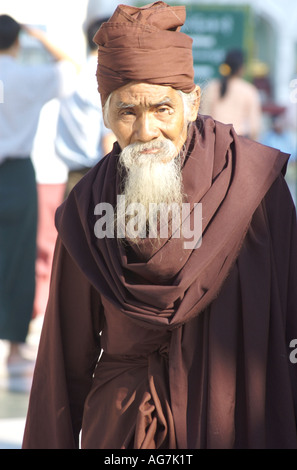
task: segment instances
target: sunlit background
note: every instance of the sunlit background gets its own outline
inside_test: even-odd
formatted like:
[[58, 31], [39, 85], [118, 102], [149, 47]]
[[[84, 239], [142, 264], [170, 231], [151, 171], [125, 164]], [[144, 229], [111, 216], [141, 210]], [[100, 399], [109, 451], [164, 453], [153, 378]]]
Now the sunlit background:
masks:
[[[247, 77], [261, 89], [264, 111], [274, 104], [293, 108], [294, 86], [294, 80], [297, 76], [297, 4], [295, 0], [229, 0], [187, 0], [183, 2], [187, 7], [187, 19], [183, 30], [192, 36], [196, 78], [196, 82], [203, 86], [218, 72], [218, 65], [228, 47], [237, 46], [245, 49], [247, 60]], [[0, 13], [8, 13], [22, 23], [37, 26], [47, 31], [51, 39], [78, 61], [83, 61], [86, 53], [86, 45], [83, 31], [86, 24], [97, 16], [109, 16], [118, 4], [125, 3], [138, 6], [149, 2], [131, 0], [130, 2], [111, 0], [0, 0]], [[28, 38], [23, 37], [24, 50], [28, 59], [34, 48]], [[169, 1], [167, 3], [173, 5], [182, 3]], [[37, 56], [38, 45], [35, 45]]]
[[[197, 48], [196, 59], [199, 63], [199, 48], [202, 56], [208, 55], [215, 65], [222, 55], [228, 41], [234, 46], [243, 46], [248, 53], [249, 69], [250, 76], [254, 78], [264, 77], [269, 79], [274, 99], [278, 102], [287, 105], [290, 98], [290, 82], [295, 77], [297, 70], [297, 4], [295, 0], [236, 0], [186, 0], [182, 2], [173, 2], [169, 0], [168, 4], [173, 5], [182, 3], [187, 5], [187, 21], [184, 29], [188, 34], [192, 34], [194, 41], [194, 52]], [[51, 38], [78, 60], [82, 60], [85, 53], [85, 41], [83, 33], [83, 25], [94, 17], [110, 15], [118, 4], [123, 3], [134, 5], [142, 5], [149, 2], [131, 0], [130, 2], [111, 0], [0, 0], [0, 13], [8, 13], [20, 22], [41, 27], [47, 31]], [[197, 69], [197, 80], [206, 80], [213, 72], [212, 67], [201, 67]]]
[[[269, 126], [271, 116], [278, 107], [286, 107], [287, 124], [296, 138], [297, 113], [296, 109], [297, 93], [297, 2], [293, 0], [213, 0], [187, 0], [182, 3], [168, 0], [167, 4], [174, 5], [184, 3], [187, 7], [187, 19], [183, 30], [193, 38], [193, 49], [196, 81], [203, 89], [211, 78], [218, 75], [218, 66], [223, 59], [227, 48], [240, 47], [245, 51], [247, 61], [246, 68], [246, 77], [260, 89], [263, 109], [263, 133]], [[86, 54], [86, 46], [84, 29], [91, 20], [100, 16], [109, 16], [118, 4], [123, 3], [140, 6], [150, 2], [131, 0], [130, 2], [110, 0], [0, 0], [0, 13], [7, 13], [13, 16], [20, 22], [42, 28], [49, 34], [50, 38], [77, 61], [82, 63]], [[43, 58], [38, 44], [23, 35], [23, 58], [28, 61]]]

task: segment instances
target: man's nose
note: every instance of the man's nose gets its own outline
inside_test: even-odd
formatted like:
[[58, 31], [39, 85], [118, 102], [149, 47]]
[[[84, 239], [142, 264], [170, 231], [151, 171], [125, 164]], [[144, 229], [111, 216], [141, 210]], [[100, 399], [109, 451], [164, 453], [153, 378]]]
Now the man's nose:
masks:
[[137, 141], [142, 142], [148, 142], [158, 137], [159, 135], [159, 131], [156, 125], [154, 118], [148, 114], [143, 114], [145, 115], [139, 116], [134, 125], [135, 127], [135, 137]]

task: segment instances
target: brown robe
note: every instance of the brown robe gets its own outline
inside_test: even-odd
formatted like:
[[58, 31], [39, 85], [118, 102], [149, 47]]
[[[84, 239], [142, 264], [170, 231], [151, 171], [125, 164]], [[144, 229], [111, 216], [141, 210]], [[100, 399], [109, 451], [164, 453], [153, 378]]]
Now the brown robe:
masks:
[[[297, 448], [297, 365], [290, 362], [290, 341], [297, 337], [297, 237], [295, 208], [281, 171], [285, 167], [288, 155], [237, 136], [232, 127], [215, 122], [210, 118], [199, 117], [196, 124], [190, 125], [185, 151], [185, 162], [182, 170], [184, 185], [190, 203], [202, 202], [203, 235], [201, 248], [184, 250], [180, 239], [164, 240], [161, 246], [153, 250], [147, 239], [141, 243], [139, 251], [119, 245], [115, 238], [96, 239], [93, 226], [98, 218], [93, 211], [98, 201], [115, 204], [121, 180], [117, 171], [118, 146], [83, 178], [57, 212], [58, 237], [53, 268], [51, 288], [32, 388], [23, 448], [77, 448], [80, 429], [82, 448], [112, 449], [283, 448]], [[103, 353], [96, 368], [101, 348]]]

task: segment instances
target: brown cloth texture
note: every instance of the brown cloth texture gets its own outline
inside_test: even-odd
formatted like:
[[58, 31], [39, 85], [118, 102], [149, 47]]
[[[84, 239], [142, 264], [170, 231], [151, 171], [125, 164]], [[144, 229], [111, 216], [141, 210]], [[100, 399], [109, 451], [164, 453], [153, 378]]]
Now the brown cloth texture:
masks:
[[119, 5], [110, 19], [102, 25], [94, 37], [94, 41], [98, 46], [98, 61], [97, 74], [98, 88], [103, 106], [111, 92], [132, 81], [144, 81], [152, 84], [168, 86], [189, 93], [195, 89], [192, 50], [192, 39], [180, 31], [181, 26], [185, 23], [186, 11], [184, 6], [170, 6], [161, 1], [140, 8], [123, 5]]
[[[128, 250], [114, 238], [97, 239], [94, 234], [96, 204], [108, 201], [114, 208], [121, 181], [117, 171], [119, 144], [81, 180], [57, 212], [56, 222], [59, 233], [54, 261], [50, 296], [42, 333], [32, 388], [23, 444], [23, 448], [77, 448], [79, 432], [82, 428], [81, 445], [83, 449], [175, 449], [297, 448], [297, 366], [289, 361], [291, 339], [297, 338], [297, 236], [295, 207], [281, 172], [289, 157], [281, 152], [237, 136], [232, 127], [201, 116], [189, 128], [182, 174], [189, 203], [202, 202], [203, 235], [201, 248], [183, 251], [180, 239], [166, 239], [158, 249], [149, 250], [144, 239], [141, 249], [143, 256], [139, 259], [134, 249]], [[101, 348], [103, 353], [96, 367]]]

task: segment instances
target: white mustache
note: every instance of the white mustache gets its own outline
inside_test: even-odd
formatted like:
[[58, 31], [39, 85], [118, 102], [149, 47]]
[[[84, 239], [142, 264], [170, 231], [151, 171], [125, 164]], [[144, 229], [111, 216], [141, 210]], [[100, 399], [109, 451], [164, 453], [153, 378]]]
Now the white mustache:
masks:
[[136, 143], [138, 142], [129, 145], [128, 147], [130, 147], [132, 151], [140, 152], [148, 150], [156, 149], [165, 150], [174, 145], [169, 139], [165, 139], [163, 140], [152, 141], [145, 143]]
[[146, 162], [148, 158], [147, 154], [142, 153], [152, 150], [158, 150], [158, 152], [154, 154], [154, 159], [152, 160], [156, 163], [158, 160], [162, 161], [166, 156], [170, 156], [174, 157], [178, 153], [176, 148], [172, 141], [167, 139], [152, 141], [145, 143], [140, 143], [136, 142], [125, 147], [121, 153], [121, 161], [124, 162], [125, 166], [129, 166], [131, 164]]

